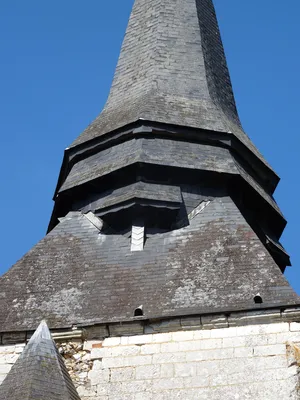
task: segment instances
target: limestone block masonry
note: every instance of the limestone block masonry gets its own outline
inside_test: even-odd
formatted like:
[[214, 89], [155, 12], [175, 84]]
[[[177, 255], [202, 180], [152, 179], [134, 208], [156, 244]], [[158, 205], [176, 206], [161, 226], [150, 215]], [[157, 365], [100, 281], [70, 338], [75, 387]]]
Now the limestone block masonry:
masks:
[[[67, 365], [82, 400], [170, 400], [175, 399], [196, 400], [287, 400], [300, 399], [300, 323], [285, 323], [232, 327], [221, 329], [185, 331], [134, 336], [110, 337], [102, 341], [84, 341], [83, 346], [63, 343], [63, 353], [67, 354], [67, 358], [73, 357], [74, 361], [67, 360]], [[24, 345], [0, 346], [0, 380], [4, 378], [22, 350]], [[57, 347], [62, 348], [61, 342]]]
[[1, 384], [8, 373], [25, 347], [25, 342], [24, 344], [10, 345], [0, 346], [0, 384]]

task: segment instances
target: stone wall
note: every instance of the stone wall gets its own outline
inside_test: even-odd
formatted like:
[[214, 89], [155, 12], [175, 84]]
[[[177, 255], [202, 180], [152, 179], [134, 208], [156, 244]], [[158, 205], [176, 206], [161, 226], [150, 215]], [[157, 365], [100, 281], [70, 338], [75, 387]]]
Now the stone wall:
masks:
[[[300, 349], [300, 323], [275, 323], [267, 325], [252, 325], [219, 329], [186, 331], [135, 336], [109, 337], [102, 341], [86, 341], [82, 345], [78, 342], [59, 342], [58, 346], [67, 363], [68, 367], [82, 400], [170, 400], [177, 399], [190, 400], [194, 399], [209, 400], [253, 400], [287, 400], [300, 399], [299, 388]], [[22, 345], [0, 347], [0, 376], [4, 377], [22, 350]]]
[[16, 361], [19, 356], [22, 352], [25, 346], [25, 343], [21, 344], [0, 346], [0, 384], [1, 384], [13, 365]]

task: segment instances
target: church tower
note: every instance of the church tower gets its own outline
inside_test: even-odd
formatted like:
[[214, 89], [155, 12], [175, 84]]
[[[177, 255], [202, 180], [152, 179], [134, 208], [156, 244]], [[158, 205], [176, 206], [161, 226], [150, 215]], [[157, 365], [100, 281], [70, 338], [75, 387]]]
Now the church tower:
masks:
[[[230, 399], [282, 400], [299, 398], [298, 367], [300, 363], [300, 300], [282, 274], [291, 262], [279, 239], [287, 223], [273, 197], [279, 178], [245, 133], [239, 119], [216, 16], [212, 0], [135, 0], [109, 96], [103, 111], [89, 127], [66, 149], [54, 197], [54, 207], [47, 235], [0, 279], [0, 377], [4, 378], [17, 357], [17, 348], [29, 339], [42, 320], [46, 320], [81, 399], [105, 400], [196, 399]], [[3, 384], [6, 389], [14, 382], [9, 373]]]

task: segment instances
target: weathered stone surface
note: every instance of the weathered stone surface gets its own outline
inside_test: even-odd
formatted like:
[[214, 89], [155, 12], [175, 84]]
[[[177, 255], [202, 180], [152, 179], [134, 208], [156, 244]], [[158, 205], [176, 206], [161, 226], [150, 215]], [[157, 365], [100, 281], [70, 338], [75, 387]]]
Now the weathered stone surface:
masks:
[[[298, 392], [300, 357], [300, 331], [297, 324], [284, 322], [283, 323], [259, 324], [208, 330], [200, 330], [108, 338], [103, 341], [70, 342], [58, 343], [59, 350], [64, 356], [68, 370], [73, 379], [82, 400], [147, 399], [164, 399], [169, 400], [174, 398], [218, 400], [222, 398], [233, 400], [237, 398], [245, 399], [275, 400], [279, 393], [282, 400], [298, 400]], [[4, 378], [14, 361], [13, 357], [18, 357], [21, 346], [0, 346], [0, 382]], [[78, 368], [78, 362], [82, 363], [82, 351], [89, 355], [87, 372]], [[67, 363], [70, 358], [75, 361]]]
[[89, 327], [86, 332], [87, 332], [87, 340], [88, 338], [90, 344], [91, 340], [97, 340], [102, 339], [110, 335], [109, 334], [107, 327], [104, 325], [102, 325], [100, 326]]
[[[98, 395], [100, 400], [104, 390], [109, 399], [117, 398], [134, 400], [139, 399], [154, 399], [186, 398], [197, 399], [201, 398], [214, 399], [222, 398], [235, 399], [230, 396], [239, 393], [241, 399], [251, 399], [264, 390], [264, 400], [273, 400], [276, 389], [281, 395], [283, 399], [297, 398], [295, 392], [298, 383], [294, 376], [298, 369], [293, 365], [295, 358], [295, 350], [288, 350], [288, 354], [291, 360], [288, 365], [286, 343], [292, 336], [295, 341], [295, 333], [290, 330], [294, 325], [286, 323], [280, 324], [256, 325], [234, 328], [217, 329], [210, 331], [189, 331], [150, 335], [138, 336], [116, 338], [106, 342], [105, 350], [110, 348], [112, 352], [103, 354], [99, 354], [103, 368], [110, 371], [109, 382], [105, 376], [102, 369], [94, 375], [96, 380], [100, 377], [104, 377], [102, 383], [97, 384], [97, 388], [91, 389], [93, 395], [93, 390], [100, 391]], [[133, 358], [130, 349], [136, 347], [136, 354]], [[118, 356], [114, 359], [113, 351], [118, 349]], [[151, 357], [142, 357], [149, 353]]]
[[[273, 400], [280, 393], [282, 400], [297, 399], [297, 368], [294, 364], [297, 359], [297, 351], [295, 346], [287, 348], [286, 342], [292, 337], [296, 340], [295, 333], [290, 330], [294, 325], [286, 323], [277, 324], [248, 326], [235, 328], [216, 329], [212, 331], [189, 331], [160, 334], [146, 335], [144, 341], [142, 336], [122, 337], [120, 344], [116, 346], [118, 338], [111, 341], [111, 350], [119, 349], [118, 356], [115, 363], [111, 353], [106, 360], [101, 357], [104, 368], [110, 370], [110, 380], [100, 383], [95, 390], [100, 390], [99, 395], [94, 398], [100, 400], [104, 390], [109, 399], [169, 399], [173, 398], [218, 400], [222, 398], [231, 399], [249, 399]], [[133, 359], [127, 349], [133, 346], [134, 342], [138, 353]], [[151, 354], [152, 357], [144, 358], [143, 354]], [[296, 337], [300, 340], [299, 331]], [[123, 367], [128, 364], [130, 359], [130, 366]], [[290, 358], [289, 364], [286, 356]]]
[[60, 342], [62, 341], [57, 342], [58, 351], [62, 356], [70, 376], [74, 383], [76, 387], [84, 383], [88, 382], [89, 374], [93, 365], [91, 354], [91, 351], [87, 345], [84, 349], [84, 346], [81, 340], [68, 340], [70, 341]]
[[21, 332], [17, 333], [7, 333], [2, 335], [2, 344], [5, 345], [11, 344], [22, 343], [25, 341], [26, 337], [26, 332]]

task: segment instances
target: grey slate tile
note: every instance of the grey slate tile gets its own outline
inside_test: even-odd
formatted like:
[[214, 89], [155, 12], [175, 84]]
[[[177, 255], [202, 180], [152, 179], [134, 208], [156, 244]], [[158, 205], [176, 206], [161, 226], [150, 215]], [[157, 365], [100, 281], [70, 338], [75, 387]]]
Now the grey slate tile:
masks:
[[96, 119], [71, 145], [75, 146], [140, 119], [228, 133], [232, 133], [265, 163], [266, 162], [241, 127], [237, 111], [217, 20], [212, 0], [139, 0], [135, 0], [108, 100], [102, 112]]
[[114, 146], [107, 150], [102, 151], [80, 161], [74, 165], [69, 174], [60, 191], [66, 190], [103, 176], [137, 162], [141, 162], [158, 165], [195, 169], [222, 172], [231, 174], [238, 173], [235, 163], [228, 149], [201, 144], [190, 143], [164, 139], [141, 139], [127, 141], [127, 142]]
[[176, 186], [152, 184], [143, 182], [136, 182], [136, 183], [112, 190], [108, 192], [105, 192], [100, 195], [95, 196], [95, 199], [88, 198], [80, 203], [77, 208], [83, 212], [99, 210], [105, 208], [114, 206], [118, 204], [129, 200], [138, 199], [153, 200], [157, 202], [168, 201], [166, 202], [178, 204], [182, 202], [180, 188]]
[[[85, 324], [133, 319], [133, 310], [143, 303], [146, 317], [173, 316], [189, 313], [216, 312], [224, 309], [253, 308], [253, 297], [259, 292], [267, 304], [295, 304], [300, 301], [282, 274], [279, 268], [229, 197], [217, 197], [184, 228], [148, 236], [143, 252], [130, 252], [130, 240], [122, 234], [103, 234], [80, 213], [74, 213], [55, 228], [0, 279], [0, 323], [1, 329], [8, 331], [34, 328], [42, 318], [46, 318], [52, 328], [63, 328], [78, 323]], [[21, 287], [18, 281], [25, 282]]]

